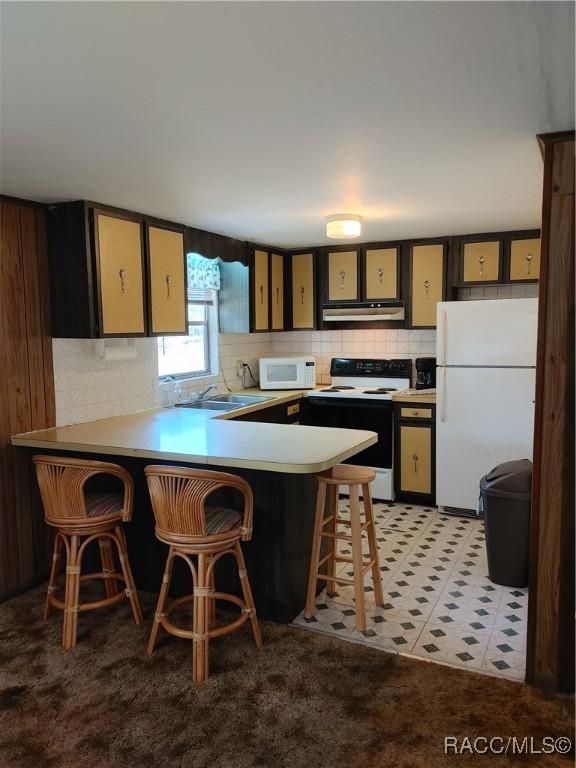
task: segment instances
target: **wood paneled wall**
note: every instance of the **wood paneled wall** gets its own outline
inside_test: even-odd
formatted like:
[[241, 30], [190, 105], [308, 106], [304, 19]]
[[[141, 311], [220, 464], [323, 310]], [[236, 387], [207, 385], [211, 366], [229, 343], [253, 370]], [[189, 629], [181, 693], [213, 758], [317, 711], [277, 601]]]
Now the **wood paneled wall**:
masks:
[[49, 563], [48, 536], [43, 520], [35, 481], [26, 451], [11, 447], [10, 438], [14, 433], [53, 426], [55, 421], [53, 373], [50, 328], [48, 267], [47, 263], [45, 213], [42, 206], [0, 197], [0, 599], [15, 593], [42, 577]]
[[575, 157], [574, 132], [539, 136], [544, 158], [544, 182], [536, 392], [534, 457], [527, 669], [527, 681], [545, 690], [570, 692], [574, 690], [574, 609], [574, 520], [575, 508], [574, 475], [575, 450], [574, 403], [575, 394], [574, 331], [575, 316], [574, 169]]

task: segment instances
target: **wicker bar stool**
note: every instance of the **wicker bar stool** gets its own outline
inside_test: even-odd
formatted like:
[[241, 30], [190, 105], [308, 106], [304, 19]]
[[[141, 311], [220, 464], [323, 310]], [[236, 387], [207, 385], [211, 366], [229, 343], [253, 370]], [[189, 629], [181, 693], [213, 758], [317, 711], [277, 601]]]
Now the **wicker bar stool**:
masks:
[[[54, 541], [52, 564], [43, 617], [46, 622], [53, 606], [64, 611], [62, 647], [69, 649], [76, 645], [78, 613], [114, 604], [126, 598], [130, 600], [135, 623], [142, 624], [142, 615], [130, 566], [124, 533], [121, 523], [132, 519], [133, 480], [125, 469], [115, 464], [54, 456], [33, 456], [47, 524], [57, 529]], [[107, 475], [121, 479], [124, 493], [92, 493], [85, 490], [87, 480], [99, 475]], [[80, 582], [91, 579], [104, 579], [106, 598], [80, 604]], [[102, 571], [81, 575], [82, 558], [88, 544], [94, 541], [99, 542]], [[56, 597], [62, 550], [66, 552], [66, 571], [63, 602]], [[115, 571], [112, 543], [117, 549], [122, 573]], [[118, 582], [124, 582], [125, 590], [119, 591]]]
[[[327, 581], [327, 596], [335, 596], [337, 584], [354, 585], [356, 624], [356, 629], [362, 632], [366, 630], [364, 575], [369, 569], [372, 574], [376, 604], [380, 606], [384, 604], [370, 490], [370, 484], [375, 478], [375, 472], [368, 468], [342, 464], [315, 476], [318, 482], [318, 489], [305, 616], [310, 619], [315, 612], [315, 598], [318, 579]], [[339, 517], [338, 505], [340, 485], [349, 487], [350, 509], [350, 520]], [[352, 563], [353, 569], [353, 579], [336, 576], [336, 562]], [[337, 543], [340, 539], [351, 543], [352, 557], [338, 554]], [[367, 532], [369, 559], [364, 561], [362, 547], [362, 533]], [[328, 553], [320, 559], [323, 537], [330, 540]], [[359, 494], [360, 486], [363, 494], [364, 520], [362, 522]], [[351, 534], [338, 532], [338, 524], [351, 527]], [[320, 573], [320, 568], [327, 563], [327, 574]]]
[[[227, 473], [180, 467], [148, 466], [145, 470], [156, 523], [156, 537], [170, 546], [147, 651], [149, 655], [153, 652], [160, 626], [174, 636], [193, 640], [192, 676], [195, 683], [205, 681], [209, 674], [209, 643], [211, 639], [233, 632], [249, 619], [257, 648], [262, 647], [262, 639], [240, 542], [250, 540], [252, 535], [253, 497], [250, 485], [243, 478]], [[233, 595], [215, 591], [214, 570], [216, 563], [227, 554], [234, 557], [237, 565], [244, 600]], [[193, 594], [167, 602], [174, 560], [177, 556], [185, 561], [192, 574]], [[206, 504], [208, 497], [220, 488], [234, 488], [242, 493], [244, 504], [243, 516], [234, 510]], [[238, 606], [242, 612], [237, 619], [223, 626], [214, 626], [216, 600], [228, 601]], [[193, 603], [193, 630], [179, 628], [169, 620], [168, 616], [178, 605]], [[197, 566], [191, 559], [191, 555], [197, 556]]]

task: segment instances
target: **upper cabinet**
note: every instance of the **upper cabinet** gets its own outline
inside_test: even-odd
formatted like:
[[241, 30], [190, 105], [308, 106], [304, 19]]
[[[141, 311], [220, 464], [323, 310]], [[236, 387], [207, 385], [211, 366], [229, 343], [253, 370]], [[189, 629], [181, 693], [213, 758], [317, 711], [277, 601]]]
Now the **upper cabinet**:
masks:
[[273, 252], [270, 256], [270, 274], [271, 272], [270, 287], [271, 321], [271, 330], [284, 330], [285, 325], [284, 320], [284, 256]]
[[101, 336], [145, 335], [143, 232], [141, 220], [130, 216], [119, 215], [96, 209], [93, 213], [95, 251], [97, 270], [97, 295]]
[[184, 237], [183, 232], [168, 226], [146, 224], [147, 259], [149, 278], [150, 331], [152, 335], [183, 335], [187, 333]]
[[260, 249], [255, 249], [253, 254], [251, 268], [252, 308], [252, 331], [267, 331], [270, 329], [269, 306], [269, 295], [270, 291], [269, 280], [270, 269], [268, 252]]
[[300, 253], [290, 255], [291, 277], [291, 326], [294, 330], [315, 329], [315, 288], [314, 253]]
[[80, 338], [123, 337], [178, 333], [186, 333], [186, 277], [183, 230], [175, 225], [149, 220], [137, 214], [80, 201], [48, 206], [48, 243], [50, 264], [53, 325], [53, 335], [57, 337]]
[[329, 250], [326, 256], [326, 298], [327, 302], [357, 301], [359, 297], [359, 250]]
[[461, 282], [467, 285], [486, 282], [496, 282], [500, 280], [502, 264], [500, 239], [476, 242], [462, 242], [461, 265], [462, 269]]
[[539, 232], [535, 230], [493, 233], [454, 237], [452, 251], [454, 263], [452, 272], [454, 287], [479, 286], [485, 284], [493, 285], [520, 282], [537, 282], [539, 278], [540, 252]]
[[363, 253], [364, 268], [363, 297], [367, 300], [383, 301], [400, 299], [400, 290], [399, 247], [366, 248]]
[[511, 282], [518, 282], [535, 281], [539, 279], [540, 265], [540, 238], [519, 238], [517, 239], [511, 239], [509, 245], [509, 270], [508, 277]]
[[445, 299], [446, 258], [447, 246], [445, 242], [414, 244], [409, 247], [410, 272], [409, 289], [409, 319], [410, 327], [419, 328], [431, 328], [436, 326], [436, 304]]

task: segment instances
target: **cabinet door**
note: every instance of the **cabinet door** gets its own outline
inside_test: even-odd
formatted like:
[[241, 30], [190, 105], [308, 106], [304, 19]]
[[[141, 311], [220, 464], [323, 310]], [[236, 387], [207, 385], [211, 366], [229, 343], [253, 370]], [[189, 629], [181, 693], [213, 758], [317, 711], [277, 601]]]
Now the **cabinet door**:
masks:
[[270, 299], [272, 308], [271, 317], [271, 326], [272, 330], [284, 330], [284, 257], [278, 254], [272, 254], [270, 258], [271, 278], [271, 292]]
[[358, 253], [355, 249], [354, 251], [344, 251], [330, 252], [328, 255], [328, 301], [358, 300]]
[[365, 297], [369, 300], [382, 300], [398, 298], [398, 248], [386, 248], [384, 249], [368, 249], [365, 253]]
[[412, 246], [411, 304], [411, 325], [417, 327], [436, 327], [436, 303], [443, 300], [444, 268], [444, 244], [432, 244]]
[[540, 268], [540, 238], [530, 239], [512, 240], [510, 246], [510, 273], [509, 277], [510, 281], [519, 281], [538, 280]]
[[314, 329], [314, 267], [313, 254], [309, 253], [292, 255], [292, 328], [297, 329]]
[[500, 241], [465, 243], [463, 250], [463, 257], [462, 281], [465, 283], [498, 282], [500, 275]]
[[255, 331], [269, 330], [269, 264], [268, 253], [257, 249], [254, 253], [253, 283], [254, 319], [253, 327]]
[[143, 275], [142, 227], [140, 221], [111, 215], [100, 211], [94, 211], [96, 253], [98, 265], [100, 309], [101, 324], [100, 331], [102, 335], [145, 335], [145, 327]]
[[147, 226], [148, 244], [149, 293], [150, 301], [150, 330], [153, 335], [176, 334], [185, 335], [187, 330], [186, 313], [186, 278], [185, 271], [184, 238], [182, 232], [175, 231], [154, 226]]
[[431, 494], [432, 490], [432, 431], [430, 427], [422, 426], [400, 425], [400, 433], [401, 491], [425, 494]]

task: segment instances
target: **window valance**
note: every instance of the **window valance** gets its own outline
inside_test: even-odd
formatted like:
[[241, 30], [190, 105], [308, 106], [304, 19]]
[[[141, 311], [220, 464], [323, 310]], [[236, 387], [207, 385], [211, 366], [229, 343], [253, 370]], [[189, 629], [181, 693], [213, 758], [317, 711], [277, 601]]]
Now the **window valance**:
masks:
[[197, 253], [187, 253], [187, 266], [188, 290], [205, 290], [207, 289], [220, 290], [220, 272], [219, 259], [213, 259], [207, 258]]

